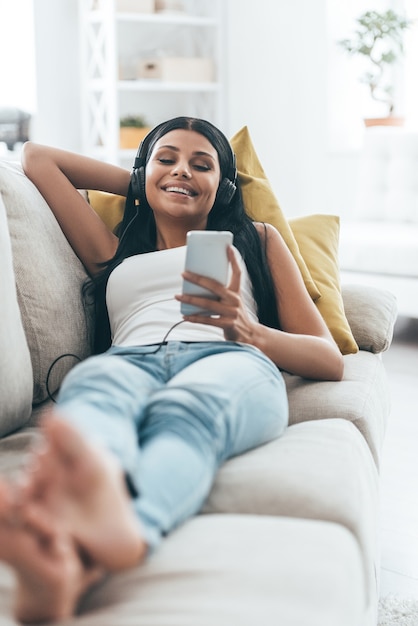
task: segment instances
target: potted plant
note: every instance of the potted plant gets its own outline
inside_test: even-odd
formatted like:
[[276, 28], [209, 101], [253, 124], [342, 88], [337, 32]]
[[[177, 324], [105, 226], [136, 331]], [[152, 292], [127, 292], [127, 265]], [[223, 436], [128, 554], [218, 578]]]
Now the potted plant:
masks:
[[143, 115], [128, 115], [120, 118], [120, 148], [125, 149], [136, 149], [144, 137], [149, 132], [150, 128]]
[[375, 101], [386, 104], [387, 116], [383, 118], [371, 118], [365, 119], [366, 126], [377, 125], [402, 125], [403, 119], [395, 115], [395, 90], [393, 82], [393, 77], [390, 71], [393, 64], [398, 61], [404, 52], [403, 40], [404, 32], [413, 22], [389, 9], [383, 12], [373, 11], [366, 11], [356, 19], [357, 27], [352, 38], [340, 40], [338, 44], [351, 55], [359, 55], [367, 60], [368, 68], [360, 78], [361, 81], [368, 85], [371, 98]]

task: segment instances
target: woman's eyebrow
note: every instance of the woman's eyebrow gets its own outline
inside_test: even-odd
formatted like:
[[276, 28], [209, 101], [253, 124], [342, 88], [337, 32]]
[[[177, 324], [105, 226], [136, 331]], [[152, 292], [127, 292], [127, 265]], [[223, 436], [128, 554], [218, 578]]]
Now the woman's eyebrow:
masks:
[[[158, 147], [158, 150], [165, 149], [170, 149], [174, 151], [179, 152], [180, 150], [181, 149], [173, 145], [165, 144]], [[197, 151], [193, 152], [193, 155], [198, 156], [206, 156], [212, 159], [212, 160], [216, 160], [215, 159], [211, 154], [206, 152], [207, 151]]]
[[161, 145], [157, 148], [158, 150], [163, 149], [170, 149], [175, 151], [179, 151], [179, 149], [178, 147], [166, 144], [162, 145]]
[[197, 151], [193, 153], [193, 154], [197, 156], [204, 156], [208, 157], [213, 160], [215, 160], [214, 156], [209, 153], [208, 153], [204, 151]]

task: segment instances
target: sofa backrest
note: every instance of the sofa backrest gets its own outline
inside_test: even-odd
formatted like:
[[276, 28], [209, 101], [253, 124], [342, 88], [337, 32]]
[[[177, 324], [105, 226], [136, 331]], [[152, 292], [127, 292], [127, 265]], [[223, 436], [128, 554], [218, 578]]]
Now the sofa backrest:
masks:
[[[45, 200], [23, 172], [20, 164], [0, 160], [0, 193], [7, 215], [12, 251], [17, 298], [33, 369], [33, 404], [40, 404], [59, 387], [64, 375], [77, 363], [77, 359], [84, 359], [91, 351], [91, 317], [83, 302], [82, 286], [86, 278], [86, 272], [70, 246]], [[9, 289], [8, 298], [16, 300], [16, 294]], [[62, 357], [68, 353], [75, 356]]]
[[12, 260], [12, 253], [7, 221], [6, 210], [0, 194], [0, 318], [1, 322], [0, 327], [0, 436], [6, 435], [21, 427], [28, 421], [31, 414], [33, 383], [31, 362], [17, 299]]

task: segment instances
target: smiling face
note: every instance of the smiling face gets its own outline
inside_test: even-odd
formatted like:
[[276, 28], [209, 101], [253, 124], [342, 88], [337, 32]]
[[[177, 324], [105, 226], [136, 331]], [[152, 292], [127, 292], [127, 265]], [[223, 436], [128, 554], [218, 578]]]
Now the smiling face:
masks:
[[216, 194], [219, 186], [221, 173], [217, 151], [206, 137], [194, 131], [181, 129], [176, 129], [167, 133], [156, 142], [146, 167], [145, 189], [148, 202], [153, 210], [157, 222], [162, 219], [167, 219], [185, 222], [189, 228], [205, 228], [208, 215], [215, 201]]

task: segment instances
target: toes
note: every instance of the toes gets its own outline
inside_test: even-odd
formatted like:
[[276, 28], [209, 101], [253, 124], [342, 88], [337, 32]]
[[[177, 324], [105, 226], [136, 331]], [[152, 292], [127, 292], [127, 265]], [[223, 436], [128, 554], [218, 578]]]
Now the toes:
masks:
[[33, 450], [27, 462], [24, 473], [21, 477], [18, 484], [21, 493], [21, 497], [24, 501], [40, 499], [43, 497], [51, 482], [51, 479], [56, 479], [56, 474], [57, 470], [56, 463], [53, 463], [51, 451], [45, 446], [40, 449], [36, 448]]
[[84, 571], [82, 583], [82, 591], [84, 591], [101, 580], [106, 576], [106, 572], [102, 567], [95, 566], [85, 570]]
[[0, 480], [0, 519], [3, 520], [9, 516], [11, 508], [13, 505], [14, 501], [11, 490], [10, 486], [5, 480]]
[[62, 463], [68, 466], [75, 466], [88, 452], [88, 448], [82, 436], [71, 426], [65, 421], [59, 418], [55, 417], [44, 420], [42, 427], [47, 441], [52, 449], [60, 459]]
[[58, 417], [46, 420], [43, 424], [44, 434], [57, 468], [57, 475], [61, 469], [62, 484], [66, 486], [70, 491], [74, 490], [79, 497], [103, 480], [103, 473], [109, 464], [115, 464], [115, 462], [106, 451], [92, 444], [76, 429], [66, 421]]
[[57, 535], [58, 527], [62, 525], [57, 522], [56, 517], [51, 515], [45, 507], [36, 503], [30, 503], [22, 507], [21, 514], [21, 521], [25, 528], [38, 535], [41, 539], [46, 541], [50, 540]]

